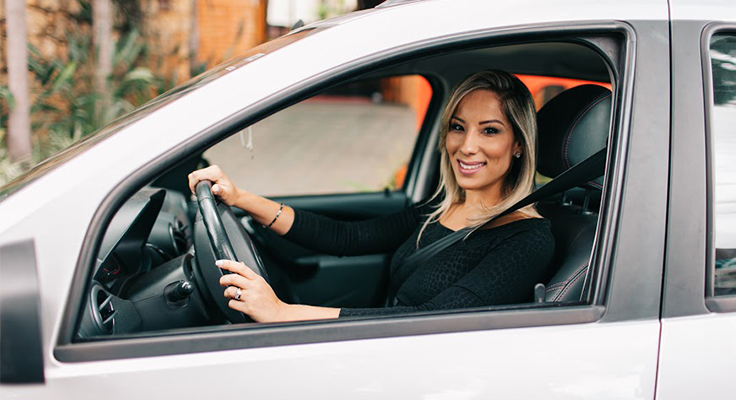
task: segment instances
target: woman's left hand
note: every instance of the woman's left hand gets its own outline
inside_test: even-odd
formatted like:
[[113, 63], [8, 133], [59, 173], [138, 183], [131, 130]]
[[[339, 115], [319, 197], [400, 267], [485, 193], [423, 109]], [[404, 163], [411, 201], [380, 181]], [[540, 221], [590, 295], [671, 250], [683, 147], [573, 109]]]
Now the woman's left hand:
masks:
[[[217, 260], [216, 265], [221, 268], [235, 273], [223, 275], [220, 279], [220, 285], [226, 288], [224, 293], [225, 297], [230, 298], [228, 306], [233, 309], [245, 313], [257, 322], [274, 322], [287, 320], [287, 304], [278, 299], [270, 285], [264, 279], [242, 263], [229, 260]], [[241, 291], [240, 300], [235, 300], [238, 287]]]

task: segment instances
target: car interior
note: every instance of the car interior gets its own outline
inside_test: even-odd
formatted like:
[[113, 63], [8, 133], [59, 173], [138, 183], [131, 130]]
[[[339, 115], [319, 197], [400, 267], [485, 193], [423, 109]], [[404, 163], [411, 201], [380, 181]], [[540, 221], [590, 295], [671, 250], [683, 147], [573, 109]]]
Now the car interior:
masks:
[[[380, 307], [386, 302], [390, 254], [342, 257], [319, 254], [288, 241], [252, 221], [242, 210], [232, 209], [216, 201], [205, 189], [195, 197], [188, 189], [186, 175], [194, 169], [217, 162], [201, 152], [166, 170], [123, 202], [104, 232], [90, 277], [77, 326], [76, 341], [96, 340], [106, 337], [176, 329], [239, 323], [254, 325], [245, 315], [229, 309], [218, 282], [221, 272], [213, 265], [224, 237], [228, 237], [235, 256], [267, 279], [284, 302], [339, 307]], [[359, 74], [335, 84], [301, 96], [304, 100], [328, 93], [339, 93], [345, 85], [390, 77], [420, 74], [431, 86], [431, 98], [416, 134], [402, 184], [392, 188], [336, 193], [273, 195], [273, 199], [291, 206], [342, 220], [358, 220], [389, 214], [428, 197], [434, 192], [439, 178], [436, 144], [442, 107], [454, 85], [473, 72], [499, 68], [515, 74], [555, 78], [579, 83], [550, 98], [538, 111], [539, 142], [538, 179], [539, 187], [609, 145], [615, 82], [609, 60], [591, 44], [578, 38], [563, 37], [550, 41], [476, 45], [419, 55]], [[591, 284], [592, 260], [606, 180], [603, 176], [538, 202], [537, 211], [551, 221], [556, 249], [542, 298], [534, 301], [534, 288], [528, 288], [529, 303], [502, 307], [539, 307], [586, 303]], [[294, 105], [281, 104], [274, 116]], [[359, 162], [360, 152], [346, 154]]]

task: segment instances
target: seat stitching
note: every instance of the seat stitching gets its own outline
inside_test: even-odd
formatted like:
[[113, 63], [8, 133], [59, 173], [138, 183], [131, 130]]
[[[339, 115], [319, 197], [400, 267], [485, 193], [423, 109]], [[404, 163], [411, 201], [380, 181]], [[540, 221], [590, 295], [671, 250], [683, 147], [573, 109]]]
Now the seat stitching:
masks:
[[[588, 265], [587, 261], [585, 264], [584, 264], [573, 272], [572, 277], [569, 279], [555, 283], [554, 285], [550, 286], [550, 288], [553, 288], [558, 289], [556, 286], [561, 286], [559, 289], [563, 289], [564, 289], [565, 284], [566, 285], [572, 280], [579, 274], [581, 270], [585, 269]], [[556, 296], [552, 300], [552, 301], [556, 301], [562, 296], [562, 292], [558, 292]]]
[[584, 110], [579, 114], [571, 128], [568, 133], [565, 139], [565, 145], [563, 157], [563, 163], [565, 163], [566, 167], [569, 168], [571, 167], [568, 157], [568, 153], [570, 140], [575, 129], [577, 125], [588, 112], [598, 104], [605, 99], [612, 95], [609, 93], [604, 93], [603, 95], [592, 103]]
[[566, 283], [568, 283], [566, 287], [562, 290], [556, 300], [557, 300], [566, 294], [575, 282], [576, 281], [582, 276], [583, 276], [583, 271], [587, 270], [588, 265], [587, 261], [586, 264], [576, 272], [576, 274]]
[[563, 287], [565, 282], [559, 282], [547, 287], [546, 292], [548, 293], [561, 288]]
[[[563, 286], [567, 284], [573, 279], [584, 269], [588, 266], [588, 265], [587, 261], [585, 264], [580, 267], [573, 273], [571, 278], [560, 282]], [[556, 301], [559, 297], [559, 294], [558, 296], [552, 301]]]
[[562, 160], [563, 164], [566, 168], [570, 168], [572, 166], [569, 161], [568, 157], [568, 153], [570, 141], [575, 128], [582, 119], [589, 111], [606, 98], [611, 96], [611, 93], [605, 93], [604, 95], [592, 103], [584, 110], [580, 113], [566, 136], [565, 141], [565, 145]]

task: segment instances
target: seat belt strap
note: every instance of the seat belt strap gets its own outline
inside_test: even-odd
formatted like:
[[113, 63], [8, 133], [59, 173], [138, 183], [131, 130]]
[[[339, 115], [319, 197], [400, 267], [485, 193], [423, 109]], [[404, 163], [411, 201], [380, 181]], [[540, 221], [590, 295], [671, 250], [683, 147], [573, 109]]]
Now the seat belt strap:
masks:
[[[564, 172], [543, 186], [486, 222], [489, 223], [528, 205], [577, 186], [584, 182], [598, 178], [604, 174], [607, 149], [604, 148]], [[390, 282], [388, 294], [389, 302], [394, 303], [396, 294], [408, 277], [421, 265], [440, 252], [459, 241], [471, 233], [471, 229], [464, 228], [454, 232], [419, 250], [407, 258], [393, 273]]]

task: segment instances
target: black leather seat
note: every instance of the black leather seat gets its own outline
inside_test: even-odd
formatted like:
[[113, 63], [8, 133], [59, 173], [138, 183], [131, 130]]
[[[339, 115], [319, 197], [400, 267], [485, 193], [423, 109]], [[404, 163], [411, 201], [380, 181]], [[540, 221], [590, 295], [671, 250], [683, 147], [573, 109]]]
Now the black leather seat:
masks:
[[[543, 175], [553, 178], [606, 146], [611, 118], [611, 91], [603, 87], [594, 85], [583, 85], [565, 91], [548, 102], [538, 113], [539, 139], [539, 154], [538, 171]], [[554, 275], [546, 284], [546, 301], [557, 302], [580, 301], [587, 277], [598, 217], [597, 208], [583, 205], [583, 201], [570, 201], [570, 195], [565, 195], [538, 203], [537, 208], [540, 213], [551, 221], [556, 244], [555, 254], [553, 259]], [[594, 181], [581, 183], [581, 199], [600, 198], [603, 180], [599, 178]]]

